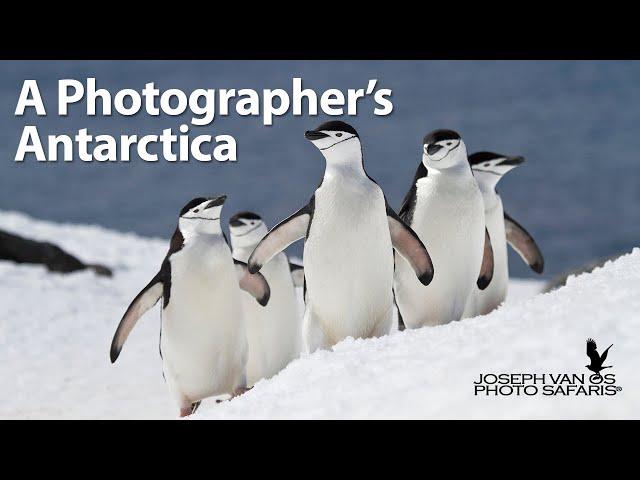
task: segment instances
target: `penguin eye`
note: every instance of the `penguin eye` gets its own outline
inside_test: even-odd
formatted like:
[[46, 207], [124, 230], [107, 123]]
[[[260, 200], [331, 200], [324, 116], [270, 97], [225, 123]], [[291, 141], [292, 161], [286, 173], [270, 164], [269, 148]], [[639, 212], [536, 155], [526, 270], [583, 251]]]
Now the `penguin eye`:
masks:
[[336, 137], [341, 137], [342, 135], [342, 133], [336, 133]]
[[487, 162], [487, 163], [484, 164], [485, 167], [489, 167], [491, 164]]
[[194, 209], [193, 211], [194, 213], [198, 213], [199, 211], [199, 209]]
[[446, 144], [447, 146], [451, 146], [452, 144], [452, 142], [447, 142]]

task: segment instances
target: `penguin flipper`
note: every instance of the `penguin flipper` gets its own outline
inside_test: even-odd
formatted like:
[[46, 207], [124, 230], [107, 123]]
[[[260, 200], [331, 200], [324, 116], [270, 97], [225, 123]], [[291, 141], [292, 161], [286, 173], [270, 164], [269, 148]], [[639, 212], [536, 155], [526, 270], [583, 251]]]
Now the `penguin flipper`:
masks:
[[504, 213], [505, 229], [507, 241], [511, 246], [530, 267], [535, 273], [542, 274], [544, 267], [544, 259], [542, 254], [534, 239], [524, 228], [505, 212]]
[[117, 328], [112, 341], [110, 351], [110, 357], [112, 364], [116, 361], [129, 334], [134, 327], [140, 317], [156, 304], [163, 295], [164, 286], [159, 273], [141, 290], [131, 303], [126, 311]]
[[247, 263], [250, 273], [257, 273], [261, 268], [277, 254], [296, 241], [305, 237], [307, 233], [311, 219], [313, 198], [310, 204], [306, 205], [271, 229], [267, 235], [261, 240], [252, 253]]
[[296, 263], [289, 262], [289, 266], [291, 274], [293, 281], [294, 287], [303, 287], [304, 283], [304, 269], [302, 265], [294, 264]]
[[430, 256], [423, 243], [418, 236], [396, 213], [387, 203], [387, 216], [392, 243], [395, 250], [411, 265], [419, 280], [424, 285], [428, 285], [432, 280], [434, 273], [434, 268]]
[[250, 273], [246, 263], [234, 259], [234, 263], [238, 277], [240, 288], [254, 297], [260, 305], [265, 306], [267, 305], [270, 297], [270, 287], [265, 277], [259, 272], [254, 274]]
[[477, 280], [477, 285], [480, 290], [486, 289], [492, 280], [494, 268], [494, 264], [493, 251], [490, 236], [487, 228], [485, 228], [485, 237], [482, 262], [479, 276]]

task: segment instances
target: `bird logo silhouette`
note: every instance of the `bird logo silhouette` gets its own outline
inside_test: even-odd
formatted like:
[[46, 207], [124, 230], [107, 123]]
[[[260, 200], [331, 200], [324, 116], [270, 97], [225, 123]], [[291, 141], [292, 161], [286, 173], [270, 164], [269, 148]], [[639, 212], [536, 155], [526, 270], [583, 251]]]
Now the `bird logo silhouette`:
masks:
[[595, 373], [595, 377], [601, 377], [600, 372], [604, 369], [613, 367], [611, 366], [603, 366], [608, 354], [609, 349], [614, 345], [611, 345], [600, 355], [597, 350], [597, 346], [595, 340], [589, 338], [586, 343], [586, 353], [590, 360], [590, 364], [584, 366], [588, 369]]

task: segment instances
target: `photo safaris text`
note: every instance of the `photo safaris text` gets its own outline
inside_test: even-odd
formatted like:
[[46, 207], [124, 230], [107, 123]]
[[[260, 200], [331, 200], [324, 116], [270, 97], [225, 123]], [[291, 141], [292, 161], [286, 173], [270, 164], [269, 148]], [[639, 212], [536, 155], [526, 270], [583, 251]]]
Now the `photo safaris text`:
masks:
[[623, 389], [616, 385], [615, 374], [593, 375], [588, 377], [583, 374], [525, 373], [488, 373], [480, 374], [478, 379], [474, 381], [474, 395], [479, 396], [534, 396], [538, 395], [549, 396], [610, 396], [615, 395]]
[[[126, 88], [114, 92], [98, 87], [95, 78], [88, 78], [84, 82], [74, 79], [58, 80], [57, 116], [65, 117], [82, 110], [88, 117], [117, 115], [130, 116], [141, 113], [154, 117], [191, 115], [190, 124], [199, 127], [211, 125], [217, 116], [231, 115], [261, 117], [264, 126], [272, 125], [275, 117], [287, 114], [316, 116], [321, 112], [329, 116], [357, 115], [359, 104], [371, 97], [373, 101], [373, 114], [379, 116], [389, 115], [393, 111], [392, 90], [379, 87], [376, 79], [367, 80], [365, 87], [342, 90], [330, 89], [317, 93], [312, 89], [304, 88], [301, 78], [293, 78], [290, 89], [264, 89], [260, 91], [245, 88], [195, 89], [188, 94], [178, 88], [161, 90], [152, 82], [147, 82], [141, 90]], [[189, 136], [189, 125], [182, 121], [177, 131], [171, 128], [147, 135], [127, 135], [114, 136], [92, 132], [87, 128], [81, 128], [71, 136], [67, 133], [43, 134], [36, 125], [24, 125], [14, 160], [22, 163], [30, 154], [39, 162], [63, 160], [68, 162], [78, 158], [82, 161], [129, 161], [133, 148], [141, 159], [148, 162], [156, 162], [161, 157], [168, 161], [187, 161], [191, 158], [205, 163], [214, 160], [222, 162], [237, 160], [237, 145], [234, 136], [222, 134]], [[15, 111], [15, 116], [22, 116], [31, 109], [38, 116], [47, 116], [46, 109], [37, 80], [24, 80]], [[163, 154], [154, 153], [158, 148]]]

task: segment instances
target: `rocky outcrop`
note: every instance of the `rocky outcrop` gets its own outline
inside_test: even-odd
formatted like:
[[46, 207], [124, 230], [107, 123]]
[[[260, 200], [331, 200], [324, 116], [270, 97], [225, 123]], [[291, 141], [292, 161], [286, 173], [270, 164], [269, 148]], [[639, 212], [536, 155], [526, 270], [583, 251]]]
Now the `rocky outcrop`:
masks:
[[106, 276], [112, 276], [112, 272], [108, 267], [97, 264], [87, 264], [53, 244], [48, 242], [37, 241], [29, 239], [1, 230], [0, 231], [0, 260], [6, 260], [13, 261], [17, 263], [40, 264], [44, 265], [51, 271], [56, 272], [67, 273], [87, 269], [93, 270], [96, 274]]

